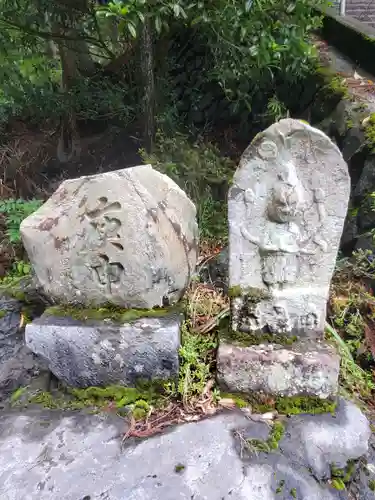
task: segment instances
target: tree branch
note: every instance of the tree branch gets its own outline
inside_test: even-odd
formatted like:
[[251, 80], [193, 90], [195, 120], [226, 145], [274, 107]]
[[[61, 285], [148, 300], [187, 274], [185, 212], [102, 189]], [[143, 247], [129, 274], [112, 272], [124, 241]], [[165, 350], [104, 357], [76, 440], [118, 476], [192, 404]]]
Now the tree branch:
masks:
[[59, 34], [59, 33], [37, 30], [31, 27], [19, 24], [9, 19], [4, 18], [0, 18], [0, 25], [2, 24], [9, 27], [40, 38], [46, 40], [50, 40], [59, 41], [63, 40], [70, 41], [84, 41], [92, 45], [102, 49], [112, 58], [116, 56], [112, 52], [97, 39], [89, 36], [80, 37], [76, 37], [72, 36]]

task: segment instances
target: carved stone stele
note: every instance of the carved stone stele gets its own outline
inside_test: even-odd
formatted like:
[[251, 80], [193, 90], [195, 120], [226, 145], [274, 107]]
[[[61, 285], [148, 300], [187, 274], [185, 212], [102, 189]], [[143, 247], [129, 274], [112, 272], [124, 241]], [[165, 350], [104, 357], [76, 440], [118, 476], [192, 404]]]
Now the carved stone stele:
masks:
[[265, 332], [290, 336], [317, 337], [323, 334], [328, 294], [347, 208], [350, 190], [350, 182], [347, 166], [339, 150], [324, 133], [298, 120], [284, 119], [274, 124], [257, 136], [243, 154], [229, 193], [230, 272], [230, 290], [232, 297], [232, 329], [245, 332]]
[[46, 294], [56, 301], [64, 303], [82, 304], [87, 306], [111, 303], [126, 308], [150, 308], [174, 303], [179, 300], [188, 285], [196, 264], [198, 236], [195, 206], [182, 190], [168, 177], [156, 171], [149, 164], [87, 177], [64, 181], [54, 194], [40, 209], [23, 221], [21, 228], [22, 240], [38, 279]]

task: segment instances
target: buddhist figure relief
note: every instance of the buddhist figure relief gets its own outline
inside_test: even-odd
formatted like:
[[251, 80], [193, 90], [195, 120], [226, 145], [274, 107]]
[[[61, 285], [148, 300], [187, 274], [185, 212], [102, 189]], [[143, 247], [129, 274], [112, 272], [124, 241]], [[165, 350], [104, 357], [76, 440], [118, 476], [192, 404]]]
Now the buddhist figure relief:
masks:
[[[297, 175], [296, 168], [292, 158], [287, 156], [287, 150], [283, 148], [280, 155], [276, 155], [277, 149], [276, 144], [268, 140], [262, 143], [259, 148], [260, 156], [264, 157], [266, 151], [268, 162], [272, 161], [276, 163], [276, 175], [267, 195], [264, 231], [259, 235], [253, 234], [248, 228], [247, 221], [252, 221], [252, 210], [259, 199], [251, 189], [247, 189], [244, 193], [244, 200], [247, 212], [246, 222], [241, 226], [241, 233], [246, 240], [257, 246], [261, 260], [263, 281], [271, 291], [281, 289], [296, 282], [299, 271], [299, 257], [305, 255], [314, 255], [320, 250], [324, 252], [327, 248], [327, 243], [319, 236], [319, 231], [325, 219], [324, 202], [324, 191], [320, 188], [312, 189], [313, 195], [313, 202], [318, 218], [318, 225], [312, 230], [304, 227], [303, 218], [307, 205], [307, 198], [305, 190]], [[283, 145], [286, 139], [282, 138]]]

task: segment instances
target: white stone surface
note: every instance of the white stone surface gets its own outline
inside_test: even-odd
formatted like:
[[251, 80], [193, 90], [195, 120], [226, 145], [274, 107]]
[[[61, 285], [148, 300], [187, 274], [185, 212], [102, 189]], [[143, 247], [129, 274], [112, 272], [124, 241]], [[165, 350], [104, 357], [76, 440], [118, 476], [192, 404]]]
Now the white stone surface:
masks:
[[[339, 492], [319, 482], [295, 462], [288, 462], [279, 454], [266, 454], [260, 460], [257, 455], [245, 462], [241, 460], [239, 446], [235, 444], [233, 431], [239, 427], [251, 425], [253, 435], [257, 437], [259, 425], [233, 413], [179, 426], [153, 438], [126, 442], [121, 446], [122, 437], [127, 429], [125, 421], [112, 415], [90, 415], [82, 413], [30, 410], [18, 414], [14, 412], [6, 413], [0, 421], [0, 460], [1, 500], [276, 500], [291, 500], [292, 489], [300, 500], [339, 500]], [[282, 481], [285, 486], [280, 493], [276, 492]], [[176, 466], [182, 466], [180, 473], [176, 472]]]
[[[350, 183], [347, 166], [339, 150], [324, 133], [298, 120], [285, 119], [274, 124], [255, 138], [242, 157], [229, 192], [230, 266], [229, 286], [237, 291], [241, 288], [242, 296], [232, 299], [232, 325], [234, 330], [247, 331], [267, 330], [273, 333], [311, 337], [323, 335], [329, 286], [333, 271], [349, 199]], [[260, 291], [264, 297], [258, 300]]]
[[188, 284], [196, 264], [198, 231], [195, 206], [181, 189], [168, 177], [156, 171], [149, 164], [107, 173], [65, 181], [41, 208], [21, 223], [21, 233], [23, 242], [38, 279], [47, 295], [59, 302], [84, 304], [89, 306], [111, 303], [124, 307], [149, 308], [175, 302], [181, 297]]

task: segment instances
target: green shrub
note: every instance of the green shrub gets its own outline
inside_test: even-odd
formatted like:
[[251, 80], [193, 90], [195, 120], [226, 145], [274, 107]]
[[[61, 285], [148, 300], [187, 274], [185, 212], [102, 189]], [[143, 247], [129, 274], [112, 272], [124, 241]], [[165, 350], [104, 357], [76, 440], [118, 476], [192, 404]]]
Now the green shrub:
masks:
[[172, 137], [167, 137], [159, 131], [152, 154], [140, 151], [145, 162], [150, 163], [159, 171], [168, 175], [183, 189], [196, 205], [199, 225], [202, 239], [212, 240], [216, 238], [225, 239], [227, 234], [227, 210], [226, 195], [230, 181], [235, 170], [235, 165], [232, 160], [220, 154], [219, 150], [213, 145], [209, 143], [197, 142], [191, 143], [187, 136], [179, 133]]
[[16, 199], [9, 199], [5, 200], [0, 200], [0, 215], [3, 214], [6, 225], [6, 231], [5, 233], [8, 239], [12, 243], [18, 243], [21, 241], [20, 230], [20, 225], [22, 221], [34, 212], [41, 206], [43, 202], [37, 199], [28, 200]]

